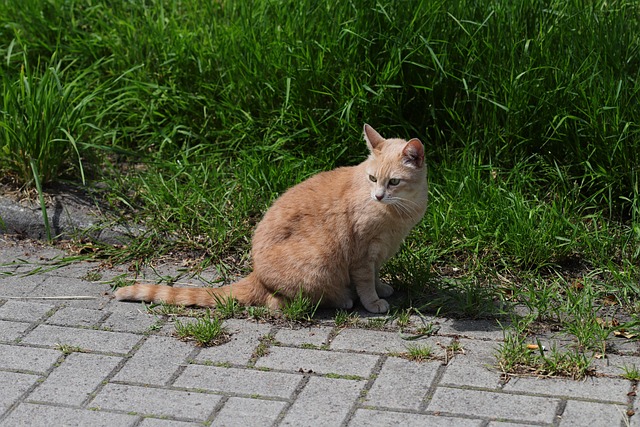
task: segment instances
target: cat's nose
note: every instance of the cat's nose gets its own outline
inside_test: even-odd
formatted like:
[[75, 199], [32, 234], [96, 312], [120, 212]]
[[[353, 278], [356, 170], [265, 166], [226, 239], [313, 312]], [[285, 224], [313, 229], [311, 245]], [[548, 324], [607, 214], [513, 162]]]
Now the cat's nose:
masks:
[[378, 201], [382, 200], [384, 196], [383, 194], [376, 194], [375, 196]]

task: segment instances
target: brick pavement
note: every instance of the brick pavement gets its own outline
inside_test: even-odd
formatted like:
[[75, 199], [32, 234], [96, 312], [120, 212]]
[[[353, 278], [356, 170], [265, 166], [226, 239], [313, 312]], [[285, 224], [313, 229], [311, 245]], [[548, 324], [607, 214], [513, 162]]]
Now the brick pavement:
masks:
[[[338, 328], [326, 319], [311, 327], [299, 328], [239, 319], [225, 321], [232, 340], [218, 347], [200, 348], [172, 337], [172, 318], [148, 314], [140, 304], [114, 302], [103, 279], [130, 274], [124, 267], [100, 272], [101, 280], [96, 280], [97, 263], [80, 262], [49, 271], [44, 267], [32, 275], [33, 269], [65, 255], [59, 250], [23, 242], [19, 244], [0, 239], [0, 426], [90, 425], [95, 426], [273, 426], [513, 426], [517, 425], [562, 426], [640, 426], [637, 416], [627, 416], [627, 410], [640, 410], [633, 382], [621, 379], [622, 366], [640, 365], [637, 345], [624, 355], [610, 356], [608, 366], [599, 360], [601, 375], [581, 381], [561, 379], [511, 378], [508, 382], [495, 367], [495, 354], [503, 334], [496, 324], [486, 321], [435, 319], [441, 326], [437, 335], [415, 341], [405, 341], [397, 332], [354, 328]], [[398, 356], [409, 344], [429, 345], [439, 359], [417, 363]], [[182, 281], [199, 281], [171, 264], [147, 276], [170, 274]], [[443, 348], [456, 339], [466, 351], [446, 359]]]

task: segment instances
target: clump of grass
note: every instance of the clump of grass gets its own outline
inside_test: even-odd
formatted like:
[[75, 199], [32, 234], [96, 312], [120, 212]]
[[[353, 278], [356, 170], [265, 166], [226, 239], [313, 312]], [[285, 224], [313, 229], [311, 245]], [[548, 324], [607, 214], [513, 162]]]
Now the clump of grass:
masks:
[[356, 326], [359, 322], [360, 318], [357, 312], [350, 312], [340, 309], [335, 312], [334, 318], [334, 322], [337, 327], [341, 327]]
[[314, 304], [311, 299], [303, 294], [302, 290], [301, 288], [294, 298], [287, 301], [285, 303], [281, 310], [283, 318], [291, 322], [310, 322], [319, 306], [320, 302]]
[[200, 346], [204, 347], [222, 344], [227, 341], [229, 337], [227, 332], [223, 325], [223, 320], [217, 317], [212, 317], [209, 309], [204, 316], [196, 318], [195, 321], [182, 321], [178, 318], [175, 323], [175, 332], [178, 337], [184, 340], [193, 340]]

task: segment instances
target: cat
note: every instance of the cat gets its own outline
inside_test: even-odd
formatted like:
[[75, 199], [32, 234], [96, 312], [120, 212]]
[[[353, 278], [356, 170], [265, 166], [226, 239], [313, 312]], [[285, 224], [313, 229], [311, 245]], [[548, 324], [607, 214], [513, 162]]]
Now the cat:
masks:
[[335, 308], [352, 309], [356, 295], [366, 310], [373, 313], [387, 313], [390, 304], [384, 299], [392, 294], [394, 288], [380, 281], [379, 269], [396, 252], [411, 229], [422, 219], [427, 207], [428, 189], [424, 147], [419, 139], [385, 139], [369, 125], [364, 124], [364, 138], [370, 153], [367, 159], [358, 165], [322, 172], [289, 189], [273, 203], [257, 226], [252, 241], [253, 270], [248, 276], [233, 284], [217, 288], [177, 288], [160, 285], [137, 284], [119, 289], [114, 293], [118, 300], [157, 302], [188, 306], [213, 307], [217, 301], [232, 297], [243, 305], [264, 306], [276, 310], [301, 293], [315, 304]]

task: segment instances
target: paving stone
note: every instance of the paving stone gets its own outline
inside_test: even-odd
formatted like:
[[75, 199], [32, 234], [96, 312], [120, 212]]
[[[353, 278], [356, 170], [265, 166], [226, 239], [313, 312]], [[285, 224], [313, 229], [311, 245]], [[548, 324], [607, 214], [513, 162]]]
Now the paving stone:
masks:
[[[42, 277], [12, 275], [10, 276], [0, 276], [0, 299], [31, 297], [35, 290], [45, 279]], [[9, 300], [13, 302], [17, 300]]]
[[426, 393], [431, 385], [441, 365], [440, 361], [420, 363], [390, 356], [385, 362], [373, 385], [366, 396], [365, 404], [369, 405], [386, 407], [418, 410]]
[[370, 376], [379, 358], [378, 356], [372, 355], [357, 354], [311, 349], [307, 349], [284, 347], [272, 347], [267, 355], [260, 358], [256, 363], [256, 367], [290, 371], [297, 372], [312, 372], [322, 374], [326, 374], [333, 373], [343, 375], [353, 375], [365, 378]]
[[37, 375], [9, 372], [4, 372], [0, 371], [0, 390], [3, 390], [0, 394], [0, 415], [5, 411], [13, 404], [31, 387], [41, 378]]
[[202, 427], [203, 423], [196, 423], [180, 421], [171, 420], [154, 418], [145, 418], [139, 425], [138, 427]]
[[63, 344], [80, 347], [85, 350], [126, 354], [140, 341], [141, 337], [133, 334], [65, 327], [49, 325], [39, 325], [23, 339], [23, 343], [29, 343], [54, 346]]
[[276, 341], [286, 345], [290, 345], [301, 346], [308, 345], [320, 347], [327, 344], [329, 336], [334, 329], [331, 327], [306, 327], [308, 328], [293, 329], [283, 328], [278, 331], [275, 336]]
[[32, 291], [31, 296], [36, 297], [56, 297], [60, 298], [69, 297], [63, 300], [66, 306], [79, 307], [91, 309], [102, 309], [109, 302], [109, 298], [104, 293], [110, 293], [110, 286], [102, 283], [94, 283], [83, 280], [71, 278], [51, 276], [45, 276], [44, 282]]
[[432, 347], [436, 354], [442, 354], [444, 353], [438, 343], [446, 346], [451, 342], [451, 338], [441, 337], [432, 337], [411, 341], [402, 339], [398, 332], [391, 332], [370, 330], [356, 329], [351, 328], [342, 330], [331, 342], [330, 348], [336, 350], [347, 350], [359, 352], [383, 353], [406, 352], [408, 346], [413, 345], [428, 346]]
[[559, 403], [559, 399], [544, 397], [515, 395], [511, 394], [464, 389], [457, 389], [438, 386], [427, 408], [430, 411], [439, 412], [443, 414], [459, 414], [474, 417], [483, 417], [494, 419], [552, 423]]
[[489, 340], [502, 340], [504, 336], [503, 329], [497, 321], [493, 320], [477, 320], [455, 319], [443, 319], [439, 321], [439, 329], [438, 334], [443, 335], [453, 335], [465, 337], [473, 337], [474, 339]]
[[495, 367], [497, 363], [495, 353], [499, 345], [495, 342], [475, 340], [467, 340], [463, 339], [459, 341], [464, 350], [464, 354], [456, 354], [447, 366], [440, 383], [444, 385], [454, 385], [496, 389], [501, 388], [501, 372]]
[[311, 377], [291, 407], [290, 407], [280, 425], [301, 427], [306, 426], [312, 427], [330, 425], [340, 425], [346, 418], [349, 412], [360, 396], [366, 382], [343, 379], [338, 379], [319, 377]]
[[154, 330], [157, 326], [164, 323], [159, 317], [148, 314], [142, 310], [139, 304], [117, 302], [109, 305], [109, 311], [113, 311], [107, 319], [103, 322], [102, 327], [116, 332], [145, 333]]
[[165, 416], [202, 421], [208, 417], [219, 402], [222, 397], [215, 395], [192, 392], [134, 386], [118, 384], [107, 384], [89, 404], [89, 408], [98, 408], [124, 411], [137, 413], [143, 415]]
[[9, 342], [18, 340], [23, 334], [31, 325], [30, 323], [18, 322], [0, 320], [0, 341], [4, 341]]
[[50, 324], [64, 326], [91, 327], [95, 327], [105, 315], [104, 311], [97, 310], [74, 307], [63, 307], [54, 313], [45, 323]]
[[57, 362], [62, 353], [58, 350], [12, 345], [8, 345], [0, 344], [0, 369], [21, 370], [44, 374], [51, 366]]
[[203, 348], [195, 359], [200, 362], [229, 363], [239, 365], [247, 365], [251, 359], [255, 350], [260, 343], [260, 338], [269, 334], [272, 329], [272, 325], [239, 319], [229, 319], [225, 321], [224, 326], [231, 335], [230, 341], [218, 346]]
[[358, 409], [349, 423], [350, 427], [434, 427], [446, 426], [467, 427], [478, 427], [482, 425], [483, 421], [469, 419], [411, 413], [407, 413], [364, 409]]
[[55, 406], [50, 406], [26, 403], [21, 403], [0, 425], [4, 427], [14, 427], [23, 426], [27, 427], [40, 426], [52, 426], [52, 420], [55, 420], [55, 425], [64, 426], [75, 426], [80, 427], [89, 426], [93, 427], [134, 426], [139, 418], [133, 415], [112, 413], [98, 411]]
[[56, 307], [50, 304], [45, 304], [33, 302], [14, 300], [10, 300], [0, 307], [0, 319], [12, 320], [28, 322], [34, 322], [39, 320], [46, 314]]
[[607, 358], [596, 359], [592, 361], [592, 366], [596, 368], [597, 373], [621, 377], [625, 372], [625, 370], [632, 370], [634, 369], [640, 371], [640, 357], [636, 356], [626, 356], [611, 354], [606, 357]]
[[134, 382], [157, 385], [165, 385], [169, 381], [171, 376], [182, 366], [186, 364], [186, 359], [194, 350], [193, 345], [169, 337], [155, 336], [149, 336], [148, 338], [129, 360], [128, 359], [122, 369], [114, 376], [113, 380], [118, 381]]
[[515, 391], [524, 392], [532, 394], [541, 394], [561, 397], [590, 399], [613, 402], [626, 403], [627, 399], [627, 394], [631, 388], [631, 384], [628, 380], [614, 378], [588, 377], [583, 380], [579, 381], [564, 379], [548, 378], [544, 379], [530, 378], [516, 378], [511, 379], [504, 387], [504, 391]]
[[231, 397], [216, 416], [211, 425], [215, 427], [230, 427], [235, 426], [239, 427], [252, 426], [250, 427], [273, 426], [279, 415], [287, 405], [286, 402], [245, 398], [235, 397]]
[[303, 377], [297, 374], [293, 374], [244, 369], [197, 365], [188, 365], [173, 385], [179, 387], [208, 390], [225, 393], [235, 393], [253, 396], [266, 396], [290, 399]]
[[581, 427], [585, 426], [594, 427], [606, 427], [622, 425], [628, 425], [629, 419], [626, 415], [627, 407], [620, 405], [608, 404], [569, 400], [562, 415], [560, 423], [560, 427]]
[[68, 355], [62, 364], [54, 369], [40, 386], [29, 396], [29, 400], [80, 406], [121, 361], [120, 357], [80, 353], [73, 353]]

